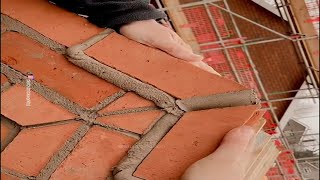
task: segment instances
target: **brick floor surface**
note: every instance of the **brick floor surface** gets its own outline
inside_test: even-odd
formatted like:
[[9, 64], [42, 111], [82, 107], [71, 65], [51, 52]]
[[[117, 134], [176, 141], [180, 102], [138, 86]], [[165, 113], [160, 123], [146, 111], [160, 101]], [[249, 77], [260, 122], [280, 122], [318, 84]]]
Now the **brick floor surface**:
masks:
[[[201, 106], [202, 101], [194, 101], [200, 108], [185, 113], [175, 100], [199, 99], [214, 95], [237, 93], [241, 96], [245, 87], [233, 81], [211, 74], [160, 51], [132, 41], [114, 32], [107, 34], [98, 34], [105, 30], [91, 24], [85, 19], [55, 6], [44, 0], [2, 0], [1, 4], [2, 22], [6, 30], [1, 35], [1, 85], [9, 79], [11, 83], [1, 90], [1, 178], [10, 180], [19, 179], [51, 179], [64, 180], [75, 179], [96, 180], [110, 177], [119, 180], [124, 176], [130, 179], [135, 176], [149, 180], [178, 179], [187, 166], [215, 150], [223, 137], [228, 131], [250, 120], [258, 120], [256, 112], [261, 107], [253, 102], [254, 94], [246, 99], [251, 104], [229, 98], [229, 104], [224, 107], [218, 106], [214, 100], [209, 106]], [[30, 96], [30, 106], [26, 106], [26, 96]], [[30, 80], [29, 72], [34, 75]], [[76, 48], [78, 54], [72, 54]]]

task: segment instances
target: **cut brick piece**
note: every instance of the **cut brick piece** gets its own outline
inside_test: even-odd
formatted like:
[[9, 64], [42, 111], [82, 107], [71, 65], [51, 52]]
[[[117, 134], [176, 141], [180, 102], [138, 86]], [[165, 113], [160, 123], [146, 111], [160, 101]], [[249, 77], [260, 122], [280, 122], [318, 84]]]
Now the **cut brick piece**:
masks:
[[1, 0], [1, 13], [5, 14], [25, 24], [35, 30], [39, 32], [49, 38], [57, 42], [66, 46], [71, 46], [80, 43], [103, 30], [102, 28], [99, 28], [94, 25], [89, 23], [86, 19], [79, 16], [75, 14], [62, 9], [44, 0], [33, 0], [32, 2], [24, 0]]
[[5, 117], [1, 115], [1, 151], [11, 142], [18, 133], [20, 128], [19, 127], [19, 126]]
[[149, 111], [134, 113], [123, 114], [119, 115], [115, 115], [97, 118], [97, 121], [101, 122], [105, 124], [114, 126], [134, 132], [139, 134], [143, 134], [159, 119], [164, 115], [164, 112], [157, 110], [153, 110], [155, 111]]
[[64, 144], [70, 136], [74, 133], [81, 123], [77, 122], [73, 122], [67, 124], [51, 126], [42, 127], [31, 129], [26, 129], [22, 130], [14, 140], [8, 146], [1, 154], [1, 167], [11, 170], [30, 176], [37, 176], [41, 170], [49, 161], [53, 154], [57, 152]]
[[174, 96], [182, 99], [185, 98], [189, 98], [195, 96], [202, 96], [241, 90], [247, 89], [238, 83], [237, 83], [207, 72], [200, 69], [167, 54], [159, 50], [152, 48], [146, 46], [130, 40], [116, 33], [112, 33], [107, 37], [86, 50], [86, 54], [93, 57], [99, 61], [118, 70], [150, 84]]
[[218, 146], [225, 134], [232, 129], [244, 124], [254, 113], [260, 106], [255, 105], [250, 106], [246, 106], [218, 109], [189, 112], [185, 114], [144, 160], [139, 166], [134, 174], [134, 176], [144, 179], [153, 180], [162, 180], [166, 179], [175, 180], [179, 180], [184, 171], [193, 163], [213, 152]]
[[145, 99], [139, 96], [134, 93], [130, 92], [129, 92], [125, 94], [125, 95], [109, 105], [100, 111], [101, 114], [113, 111], [128, 109], [144, 107], [151, 107], [156, 105], [151, 101]]
[[8, 82], [8, 80], [6, 76], [2, 74], [1, 75], [1, 85], [6, 84], [4, 83]]
[[55, 180], [67, 179], [86, 180], [106, 179], [107, 176], [111, 175], [112, 168], [117, 164], [130, 148], [136, 141], [136, 140], [132, 138], [118, 133], [113, 131], [110, 131], [100, 127], [92, 127], [89, 131], [63, 163], [62, 163], [51, 177], [50, 179]]
[[119, 91], [119, 88], [97, 77], [74, 65], [68, 62], [63, 55], [58, 54], [44, 46], [18, 33], [10, 32], [2, 35], [1, 42], [1, 59], [4, 63], [25, 74], [29, 71], [33, 73], [35, 80], [52, 89], [61, 94], [72, 101], [77, 103], [84, 107], [88, 108], [92, 107], [105, 99], [109, 96]]
[[31, 90], [30, 91], [30, 103], [27, 107], [26, 91], [26, 87], [20, 85], [16, 85], [5, 92], [1, 96], [1, 113], [5, 116], [13, 120], [19, 124], [24, 126], [29, 125], [41, 124], [46, 123], [59, 121], [64, 120], [72, 119], [77, 116], [69, 112], [65, 109], [61, 107], [50, 102], [43, 97]]

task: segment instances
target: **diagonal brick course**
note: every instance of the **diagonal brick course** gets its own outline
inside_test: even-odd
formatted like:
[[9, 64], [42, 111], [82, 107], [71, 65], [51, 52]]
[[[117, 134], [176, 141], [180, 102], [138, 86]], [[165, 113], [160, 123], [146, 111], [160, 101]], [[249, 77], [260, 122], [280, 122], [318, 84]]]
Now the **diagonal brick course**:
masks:
[[[52, 89], [60, 93], [71, 100], [87, 108], [92, 107], [102, 101], [109, 96], [119, 91], [120, 89], [113, 85], [79, 68], [68, 62], [64, 56], [56, 53], [35, 41], [17, 33], [10, 32], [2, 35], [1, 42], [1, 61], [13, 68], [25, 74], [29, 71], [33, 73], [35, 80]], [[17, 52], [17, 48], [21, 50]]]
[[77, 44], [102, 31], [102, 29], [95, 26], [89, 23], [86, 19], [82, 18], [77, 15], [73, 13], [68, 12], [49, 3], [45, 0], [2, 0], [1, 3], [1, 13], [5, 14], [23, 23], [39, 32], [44, 35], [57, 42], [66, 46], [71, 46]]
[[117, 164], [125, 154], [128, 149], [137, 141], [130, 137], [112, 131], [106, 130], [100, 127], [92, 127], [89, 131], [68, 157], [61, 165], [51, 177], [50, 179], [55, 180], [70, 179], [85, 180], [89, 180], [104, 179], [108, 176], [112, 174], [111, 170], [113, 166]]
[[164, 112], [157, 110], [152, 110], [154, 111], [149, 111], [132, 113], [116, 115], [107, 116], [105, 117], [100, 117], [96, 120], [104, 124], [113, 126], [121, 128], [138, 134], [142, 134], [146, 133], [153, 124], [164, 115]]
[[[30, 90], [30, 99], [26, 99], [26, 88], [20, 85], [16, 85], [5, 92], [1, 94], [1, 113], [5, 116], [13, 120], [19, 124], [24, 126], [31, 125], [40, 124], [59, 121], [67, 120], [76, 118], [77, 116], [69, 112], [63, 108], [48, 101], [44, 98], [38, 94]], [[30, 101], [30, 104], [26, 105], [27, 101]]]
[[30, 176], [37, 176], [47, 163], [55, 152], [57, 152], [63, 145], [66, 141], [75, 131], [81, 124], [76, 122], [60, 125], [45, 127], [41, 127], [33, 129], [23, 129], [14, 140], [13, 142], [9, 144], [5, 150], [1, 154], [1, 167], [8, 169]]
[[[129, 74], [134, 77], [152, 85], [178, 98], [187, 98], [195, 96], [200, 96], [244, 90], [245, 88], [239, 84], [216, 75], [211, 74], [171, 56], [161, 51], [137, 43], [115, 33], [114, 32], [85, 51], [86, 54], [97, 59], [98, 61], [114, 68], [124, 73]], [[135, 50], [139, 48], [139, 52]]]
[[113, 111], [117, 111], [127, 109], [137, 108], [146, 107], [154, 107], [155, 105], [154, 103], [143, 98], [142, 98], [134, 93], [130, 92], [129, 92], [114, 102], [107, 106], [98, 113], [102, 114]]

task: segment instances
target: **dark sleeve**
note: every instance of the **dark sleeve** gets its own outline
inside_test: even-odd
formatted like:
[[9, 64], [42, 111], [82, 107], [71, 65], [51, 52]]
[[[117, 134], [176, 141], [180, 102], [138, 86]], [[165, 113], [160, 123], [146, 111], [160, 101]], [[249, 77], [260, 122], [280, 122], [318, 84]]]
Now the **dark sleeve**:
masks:
[[153, 19], [161, 19], [167, 16], [153, 7], [143, 0], [81, 0], [49, 0], [68, 10], [78, 14], [87, 15], [90, 22], [100, 27], [106, 27], [116, 29], [122, 25], [135, 21]]

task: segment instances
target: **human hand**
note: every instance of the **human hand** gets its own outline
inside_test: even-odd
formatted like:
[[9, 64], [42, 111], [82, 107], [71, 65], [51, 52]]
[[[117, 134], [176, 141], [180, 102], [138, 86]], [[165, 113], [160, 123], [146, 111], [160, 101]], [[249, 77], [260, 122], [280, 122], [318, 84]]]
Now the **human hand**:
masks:
[[182, 178], [182, 180], [243, 180], [244, 177], [250, 162], [251, 156], [253, 156], [253, 138], [255, 133], [254, 129], [249, 126], [243, 126], [234, 129], [229, 132], [224, 138], [221, 144], [215, 152], [204, 158], [196, 162], [187, 169]]
[[191, 64], [200, 68], [213, 74], [215, 74], [221, 76], [220, 74], [211, 67], [204, 62], [202, 61], [198, 61], [196, 62], [188, 62]]
[[189, 62], [202, 61], [203, 57], [199, 55], [193, 53], [191, 47], [184, 42], [174, 31], [169, 28], [162, 25], [152, 19], [153, 20], [148, 20], [136, 21], [129, 24], [125, 25], [120, 28], [120, 33], [128, 38], [146, 45], [160, 49], [166, 52], [171, 55]]

